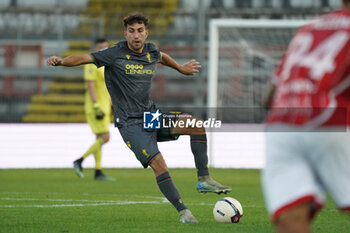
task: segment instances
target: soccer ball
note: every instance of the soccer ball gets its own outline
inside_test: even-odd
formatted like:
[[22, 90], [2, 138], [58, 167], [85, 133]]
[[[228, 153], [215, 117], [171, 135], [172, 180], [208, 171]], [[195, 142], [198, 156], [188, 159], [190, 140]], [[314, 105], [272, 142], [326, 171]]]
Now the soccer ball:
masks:
[[218, 222], [234, 223], [238, 223], [243, 215], [243, 209], [239, 201], [231, 197], [225, 197], [221, 199], [215, 204], [213, 211], [214, 219]]

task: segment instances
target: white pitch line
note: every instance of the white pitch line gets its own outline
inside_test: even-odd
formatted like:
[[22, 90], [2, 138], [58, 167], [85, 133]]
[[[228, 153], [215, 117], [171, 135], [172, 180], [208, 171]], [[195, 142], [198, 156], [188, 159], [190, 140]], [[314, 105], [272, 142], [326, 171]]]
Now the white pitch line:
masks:
[[[126, 201], [104, 200], [75, 200], [53, 199], [27, 198], [11, 198], [3, 197], [5, 198], [0, 198], [0, 200], [19, 201], [40, 201], [63, 202], [75, 202], [77, 203], [65, 204], [39, 205], [0, 205], [0, 208], [49, 208], [72, 207], [80, 207], [101, 206], [125, 205], [146, 204], [156, 204], [160, 205], [169, 203], [164, 197], [162, 201]], [[213, 207], [215, 204], [205, 203], [187, 203], [188, 206], [209, 206]], [[244, 205], [244, 208], [265, 208], [265, 206], [249, 205]], [[339, 211], [336, 207], [331, 209], [325, 209], [322, 211], [331, 212], [337, 212]], [[92, 203], [78, 203], [80, 202], [94, 202]]]
[[[36, 208], [47, 208], [68, 207], [81, 207], [98, 206], [119, 205], [123, 205], [146, 204], [168, 204], [169, 202], [165, 199], [161, 201], [129, 201], [101, 200], [73, 200], [55, 199], [51, 199], [29, 198], [0, 198], [0, 200], [19, 201], [39, 201], [62, 202], [76, 202], [74, 203], [66, 204], [62, 204], [42, 205], [44, 204], [36, 205], [0, 205], [0, 208]], [[209, 206], [213, 207], [215, 204], [205, 203], [188, 203], [189, 206]], [[245, 206], [245, 208], [265, 208], [262, 206], [251, 205], [253, 206]], [[86, 202], [84, 203], [78, 203], [80, 202]], [[87, 202], [93, 202], [91, 203], [85, 203]]]
[[0, 191], [0, 193], [7, 194], [21, 195], [25, 194], [29, 195], [32, 194], [51, 195], [58, 195], [62, 196], [69, 195], [86, 195], [84, 196], [95, 195], [114, 196], [124, 196], [131, 197], [129, 196], [136, 197], [146, 198], [153, 199], [158, 199], [162, 200], [166, 199], [164, 197], [154, 196], [147, 196], [132, 194], [107, 194], [109, 195], [104, 194], [92, 193], [69, 193], [51, 192], [16, 192]]
[[[20, 198], [4, 197], [0, 197], [0, 200], [20, 201], [40, 201], [59, 202], [83, 202], [102, 203], [115, 203], [121, 201], [119, 200], [94, 200], [76, 199], [50, 199], [32, 198]], [[165, 198], [160, 198], [162, 203], [166, 203], [169, 201]]]
[[112, 203], [117, 201], [119, 200], [93, 200], [75, 199], [50, 199], [32, 198], [10, 198], [6, 197], [2, 198], [0, 196], [0, 200], [4, 200], [21, 201], [41, 201], [58, 202], [88, 202], [97, 203], [101, 202], [105, 203], [112, 202]]
[[80, 207], [99, 206], [119, 205], [125, 205], [144, 204], [166, 204], [165, 202], [151, 201], [117, 201], [115, 202], [105, 202], [97, 203], [77, 204], [64, 204], [44, 205], [0, 205], [0, 208], [29, 208], [48, 208], [67, 207]]
[[[61, 202], [74, 202], [70, 204], [39, 205], [0, 205], [0, 209], [2, 207], [10, 208], [17, 207], [36, 207], [40, 208], [63, 207], [73, 207], [96, 206], [117, 205], [140, 204], [162, 204], [169, 203], [165, 197], [149, 196], [136, 195], [132, 194], [129, 195], [125, 194], [108, 194], [107, 196], [119, 196], [135, 197], [153, 199], [160, 200], [158, 201], [133, 201], [99, 200], [72, 199], [56, 199], [24, 198], [0, 197], [0, 200], [17, 201], [38, 201]], [[24, 194], [34, 195], [32, 194], [57, 195], [63, 196], [67, 195], [83, 195], [88, 196], [103, 195], [101, 194], [81, 193], [77, 193], [43, 192], [14, 192], [0, 191], [0, 193], [7, 194], [23, 195]], [[214, 206], [215, 203], [209, 204], [211, 203], [186, 203], [187, 205], [198, 206]], [[244, 208], [265, 208], [265, 206], [249, 205], [244, 205]], [[85, 204], [90, 202], [92, 204]], [[78, 203], [82, 201], [84, 203]]]
[[[36, 194], [51, 195], [67, 195], [67, 193], [51, 192], [12, 192], [4, 191], [0, 191], [0, 193], [7, 194], [16, 194], [14, 195], [21, 194]], [[79, 195], [84, 195], [84, 193], [79, 193]]]

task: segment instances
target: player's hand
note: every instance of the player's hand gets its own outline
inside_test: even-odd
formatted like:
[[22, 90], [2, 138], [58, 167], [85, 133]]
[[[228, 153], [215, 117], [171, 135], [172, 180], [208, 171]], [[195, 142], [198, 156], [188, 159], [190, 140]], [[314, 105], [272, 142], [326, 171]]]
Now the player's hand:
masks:
[[199, 68], [201, 68], [200, 62], [197, 61], [193, 59], [191, 60], [190, 61], [186, 63], [181, 66], [179, 71], [183, 74], [186, 75], [194, 75], [192, 74], [197, 73], [199, 72]]
[[94, 110], [96, 119], [101, 120], [104, 118], [105, 114], [100, 108], [99, 104], [97, 101], [96, 104], [95, 102], [93, 106]]
[[47, 59], [47, 62], [46, 60], [47, 65], [52, 66], [58, 66], [62, 64], [62, 61], [63, 59], [59, 57], [55, 56], [51, 56], [51, 57]]

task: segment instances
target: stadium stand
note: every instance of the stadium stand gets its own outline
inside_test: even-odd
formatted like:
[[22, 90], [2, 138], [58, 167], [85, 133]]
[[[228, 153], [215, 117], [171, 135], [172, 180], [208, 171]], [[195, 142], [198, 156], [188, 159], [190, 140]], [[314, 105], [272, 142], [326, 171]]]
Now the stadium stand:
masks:
[[69, 2], [65, 0], [2, 0], [0, 3], [0, 30], [2, 34], [1, 39], [10, 39], [17, 38], [17, 40], [39, 39], [52, 39], [54, 38], [59, 39], [66, 35], [67, 36], [71, 34], [71, 31], [79, 26], [80, 12], [87, 6], [87, 0], [77, 0]]
[[[167, 31], [168, 27], [174, 20], [174, 13], [178, 7], [178, 0], [150, 0], [146, 1], [140, 0], [121, 0], [117, 1], [109, 0], [89, 0], [87, 8], [83, 12], [83, 17], [90, 19], [100, 19], [103, 23], [104, 34], [108, 37], [122, 36], [122, 18], [129, 12], [141, 11], [150, 18], [151, 23], [150, 30], [153, 35], [162, 35]], [[73, 32], [73, 35], [84, 35], [88, 36], [92, 34], [91, 30], [92, 26], [92, 20], [88, 20], [86, 21], [82, 21], [78, 29]]]
[[42, 95], [44, 94], [33, 95], [31, 98], [31, 103], [27, 107], [27, 114], [23, 116], [23, 122], [85, 122], [84, 107], [84, 93], [85, 89], [83, 80], [80, 76], [78, 77], [58, 77], [54, 78], [51, 84], [50, 83], [48, 94]]

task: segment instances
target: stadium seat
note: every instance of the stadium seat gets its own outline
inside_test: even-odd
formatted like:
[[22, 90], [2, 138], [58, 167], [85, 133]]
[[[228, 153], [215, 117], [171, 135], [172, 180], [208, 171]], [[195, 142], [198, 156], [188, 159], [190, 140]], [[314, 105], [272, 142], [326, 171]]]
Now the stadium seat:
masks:
[[[123, 28], [122, 20], [127, 12], [131, 12], [140, 11], [149, 17], [151, 22], [150, 29], [154, 35], [164, 35], [168, 29], [170, 24], [174, 21], [174, 13], [178, 7], [179, 0], [150, 0], [146, 1], [140, 0], [121, 0], [117, 1], [107, 0], [89, 0], [86, 8], [83, 12], [83, 14], [86, 18], [103, 19], [104, 25], [104, 33], [107, 37], [122, 36], [122, 30], [117, 30]], [[87, 21], [82, 21], [80, 27], [72, 33], [77, 36], [90, 36], [91, 34], [92, 20]]]
[[78, 122], [84, 122], [85, 120], [85, 114], [58, 114], [52, 113], [54, 114], [49, 114], [43, 113], [45, 114], [40, 113], [42, 114], [27, 114], [27, 115], [23, 117], [22, 121], [25, 122], [31, 122], [35, 123], [36, 122], [45, 123], [56, 122], [54, 123]]
[[87, 1], [89, 0], [73, 0], [75, 1], [69, 0], [61, 0], [57, 1], [57, 4], [62, 7], [64, 8], [68, 8], [81, 9], [86, 8], [87, 4]]
[[63, 57], [65, 57], [75, 54], [86, 54], [90, 52], [90, 51], [89, 49], [85, 50], [81, 50], [75, 49], [77, 50], [68, 50], [63, 52]]
[[78, 104], [82, 105], [84, 102], [84, 96], [80, 94], [64, 94], [66, 95], [58, 94], [48, 94], [46, 95], [40, 94], [36, 95], [34, 95], [31, 97], [31, 101], [32, 103], [45, 104], [54, 104], [61, 103], [74, 104]]
[[[48, 88], [48, 94], [43, 94], [33, 95], [31, 98], [31, 102], [27, 107], [27, 114], [23, 116], [22, 121], [25, 122], [85, 122], [84, 107], [85, 84], [82, 76], [66, 76], [64, 77], [54, 77]], [[63, 57], [65, 57], [74, 54], [87, 54], [91, 49], [91, 41], [83, 40], [68, 41], [68, 50], [63, 52]]]
[[68, 42], [68, 46], [70, 50], [78, 50], [76, 49], [80, 50], [84, 49], [85, 50], [89, 50], [91, 47], [91, 42], [89, 41], [80, 40], [76, 40], [74, 41], [70, 41]]
[[53, 82], [49, 87], [49, 93], [83, 93], [85, 92], [85, 88], [84, 83], [71, 83], [69, 82], [65, 83], [61, 83]]
[[11, 0], [1, 0], [0, 3], [0, 8], [8, 8], [10, 5]]
[[31, 98], [31, 103], [27, 107], [27, 113], [23, 116], [22, 121], [25, 122], [85, 122], [84, 105], [84, 98], [85, 88], [84, 84], [83, 77], [79, 76], [80, 77], [58, 77], [54, 78], [48, 88], [48, 94], [43, 94], [33, 95]]
[[84, 113], [84, 109], [83, 105], [78, 105], [66, 104], [62, 105], [44, 104], [30, 104], [29, 106], [28, 104], [27, 111], [29, 113], [41, 112], [52, 113], [64, 113], [68, 112], [73, 113]]
[[[22, 8], [44, 9], [53, 9], [56, 7], [62, 7], [68, 9], [82, 9], [86, 7], [87, 3], [88, 0], [73, 0], [75, 1], [67, 0], [17, 0], [17, 4], [16, 2], [17, 7]], [[1, 2], [5, 1], [6, 2], [9, 0], [3, 0]]]
[[56, 5], [56, 0], [17, 0], [17, 6], [21, 8], [26, 8], [43, 9], [51, 9], [55, 7]]

